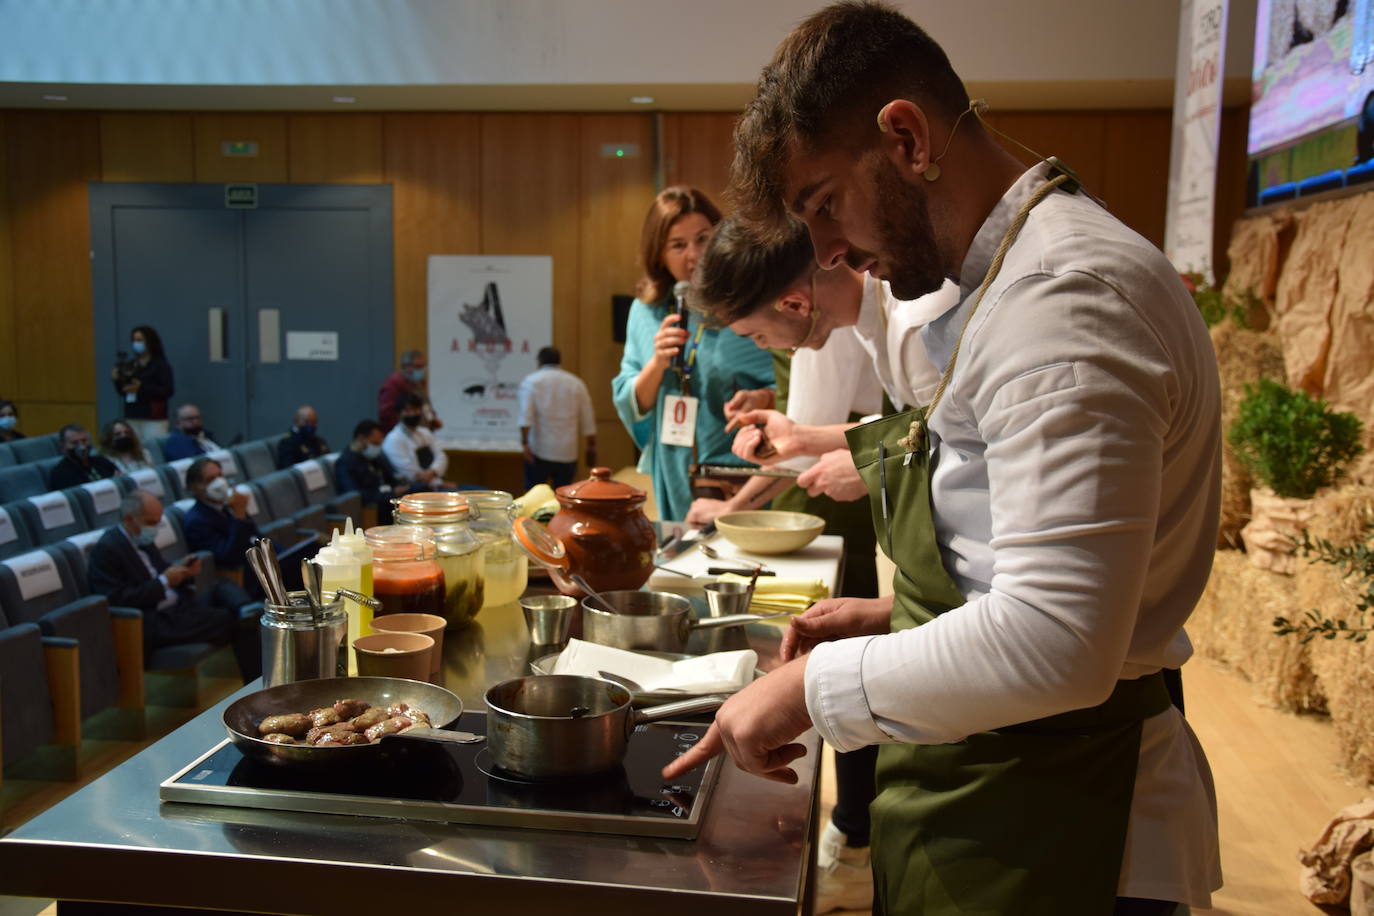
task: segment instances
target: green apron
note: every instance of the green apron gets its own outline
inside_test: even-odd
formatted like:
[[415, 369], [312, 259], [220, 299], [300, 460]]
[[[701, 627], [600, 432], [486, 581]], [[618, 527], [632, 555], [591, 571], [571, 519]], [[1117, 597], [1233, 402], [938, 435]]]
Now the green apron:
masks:
[[[1143, 720], [1164, 711], [1171, 703], [1159, 674], [1119, 683], [1102, 705], [971, 735], [956, 743], [937, 745], [891, 744], [880, 747], [876, 776], [877, 796], [872, 806], [872, 859], [875, 878], [874, 914], [924, 916], [1015, 914], [1019, 916], [1107, 916], [1112, 912], [1123, 858]], [[906, 448], [918, 411], [912, 410], [849, 430], [846, 438], [870, 493], [878, 544], [896, 565], [891, 629], [895, 631], [921, 625], [966, 602], [943, 565], [932, 517], [928, 442], [923, 432]]]

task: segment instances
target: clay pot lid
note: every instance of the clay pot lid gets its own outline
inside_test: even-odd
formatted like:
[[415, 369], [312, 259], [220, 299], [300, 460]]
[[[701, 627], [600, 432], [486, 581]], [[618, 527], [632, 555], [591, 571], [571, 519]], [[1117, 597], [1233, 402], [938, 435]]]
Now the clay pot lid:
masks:
[[555, 492], [559, 500], [606, 502], [643, 502], [647, 496], [644, 491], [625, 483], [611, 479], [611, 469], [604, 467], [592, 468], [591, 478], [558, 488]]

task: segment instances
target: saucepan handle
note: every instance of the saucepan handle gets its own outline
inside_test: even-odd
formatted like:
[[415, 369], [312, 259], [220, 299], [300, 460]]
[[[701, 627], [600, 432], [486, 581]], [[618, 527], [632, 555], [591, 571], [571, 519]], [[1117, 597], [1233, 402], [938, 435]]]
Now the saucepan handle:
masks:
[[672, 702], [633, 711], [632, 725], [683, 715], [687, 715], [715, 710], [729, 698], [724, 695], [707, 695], [699, 697]]
[[743, 625], [748, 623], [764, 621], [793, 616], [791, 612], [780, 612], [766, 615], [754, 614], [737, 614], [718, 617], [696, 618], [691, 620], [691, 629], [708, 629]]

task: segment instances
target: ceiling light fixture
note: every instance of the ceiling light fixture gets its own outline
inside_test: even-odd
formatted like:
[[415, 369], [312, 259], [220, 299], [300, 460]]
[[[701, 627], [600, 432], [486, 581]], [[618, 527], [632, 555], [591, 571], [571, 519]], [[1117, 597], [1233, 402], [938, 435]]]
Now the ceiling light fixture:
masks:
[[334, 103], [347, 104], [356, 103], [356, 98], [352, 96], [335, 96], [331, 99]]
[[651, 104], [655, 102], [655, 98], [652, 96], [644, 95], [630, 96], [629, 102], [636, 104]]

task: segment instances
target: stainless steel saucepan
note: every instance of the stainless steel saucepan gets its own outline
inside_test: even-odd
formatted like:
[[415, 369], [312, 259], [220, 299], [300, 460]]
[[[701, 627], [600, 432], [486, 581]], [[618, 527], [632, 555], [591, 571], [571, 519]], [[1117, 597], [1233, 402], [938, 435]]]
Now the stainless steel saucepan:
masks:
[[604, 609], [598, 601], [583, 600], [583, 640], [626, 650], [647, 650], [663, 652], [683, 652], [693, 630], [740, 626], [748, 623], [790, 616], [786, 613], [769, 615], [737, 614], [705, 618], [693, 617], [691, 602], [683, 596], [663, 592], [618, 590], [603, 592], [601, 596], [611, 610]]
[[[355, 677], [304, 680], [264, 689], [240, 698], [225, 709], [222, 718], [231, 741], [245, 756], [270, 765], [312, 769], [332, 769], [369, 766], [395, 758], [406, 744], [418, 741], [467, 744], [481, 742], [481, 736], [445, 729], [460, 717], [464, 708], [460, 697], [439, 686], [419, 681], [384, 677]], [[268, 716], [302, 713], [335, 704], [340, 699], [359, 699], [373, 706], [388, 707], [402, 702], [424, 711], [436, 727], [431, 729], [416, 728], [373, 744], [346, 746], [283, 745], [262, 740], [257, 727]]]
[[623, 762], [631, 732], [640, 723], [712, 710], [724, 703], [725, 696], [710, 695], [634, 711], [631, 691], [616, 681], [570, 675], [533, 675], [503, 681], [488, 689], [484, 697], [488, 707], [487, 746], [497, 766], [515, 775], [538, 781], [583, 777], [611, 770]]

